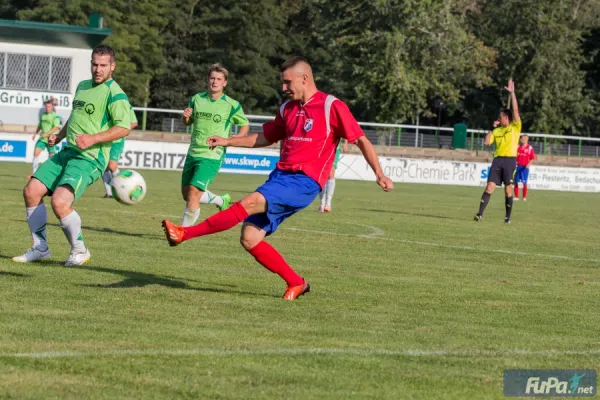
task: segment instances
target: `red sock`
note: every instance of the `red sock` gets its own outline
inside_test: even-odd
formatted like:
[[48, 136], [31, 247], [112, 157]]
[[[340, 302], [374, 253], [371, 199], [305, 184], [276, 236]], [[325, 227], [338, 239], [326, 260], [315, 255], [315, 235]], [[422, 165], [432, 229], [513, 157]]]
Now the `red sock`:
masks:
[[184, 240], [188, 240], [195, 237], [211, 234], [227, 230], [235, 226], [240, 222], [244, 220], [248, 217], [248, 214], [240, 202], [236, 202], [231, 207], [212, 216], [200, 223], [196, 225], [184, 228], [185, 233], [184, 236]]
[[523, 198], [526, 198], [527, 196], [528, 189], [527, 184], [524, 184], [523, 187]]
[[278, 251], [265, 241], [261, 241], [260, 243], [248, 251], [259, 263], [272, 272], [277, 274], [285, 280], [288, 286], [298, 286], [304, 284], [304, 279], [297, 274], [287, 263]]
[[514, 194], [515, 198], [518, 198], [519, 196], [519, 189], [518, 184], [515, 184], [514, 189]]

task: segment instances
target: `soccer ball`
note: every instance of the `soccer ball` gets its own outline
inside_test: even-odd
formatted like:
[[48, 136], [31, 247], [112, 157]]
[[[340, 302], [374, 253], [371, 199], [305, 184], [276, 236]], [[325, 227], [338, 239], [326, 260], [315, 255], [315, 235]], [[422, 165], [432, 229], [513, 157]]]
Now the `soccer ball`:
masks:
[[133, 205], [142, 201], [146, 194], [146, 184], [144, 179], [138, 172], [131, 170], [123, 170], [118, 175], [114, 176], [111, 182], [111, 188], [113, 197], [119, 202], [126, 205]]

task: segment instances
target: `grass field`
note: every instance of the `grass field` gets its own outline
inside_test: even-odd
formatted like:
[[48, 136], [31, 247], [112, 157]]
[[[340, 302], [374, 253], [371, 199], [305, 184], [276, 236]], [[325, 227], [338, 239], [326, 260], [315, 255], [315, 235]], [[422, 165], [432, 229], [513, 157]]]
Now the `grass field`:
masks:
[[[283, 302], [284, 281], [260, 267], [238, 244], [239, 228], [170, 248], [163, 238], [159, 222], [167, 215], [179, 223], [183, 208], [177, 172], [142, 171], [150, 191], [143, 204], [130, 208], [102, 198], [102, 183], [95, 183], [75, 205], [84, 223], [84, 236], [93, 258], [84, 267], [63, 268], [70, 247], [50, 210], [48, 234], [52, 257], [50, 262], [22, 265], [9, 260], [31, 245], [21, 194], [30, 165], [0, 162], [0, 398], [278, 398], [503, 399], [502, 370], [510, 368], [600, 369], [600, 251], [598, 231], [600, 195], [592, 194], [531, 191], [528, 203], [515, 203], [512, 225], [504, 225], [504, 195], [495, 193], [482, 223], [472, 221], [482, 190], [478, 188], [398, 184], [394, 192], [385, 194], [374, 183], [337, 181], [333, 214], [318, 214], [316, 204], [287, 221], [270, 240], [298, 272], [310, 281], [313, 291], [294, 302]], [[227, 191], [237, 200], [263, 182], [263, 177], [220, 175], [211, 189], [218, 194]], [[214, 208], [204, 207], [202, 218], [214, 213]]]

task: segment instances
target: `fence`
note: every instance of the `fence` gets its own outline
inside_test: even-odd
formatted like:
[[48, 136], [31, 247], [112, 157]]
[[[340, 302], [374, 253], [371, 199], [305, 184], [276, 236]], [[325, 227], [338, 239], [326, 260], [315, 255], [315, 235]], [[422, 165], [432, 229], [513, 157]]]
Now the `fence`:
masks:
[[[397, 147], [452, 148], [453, 128], [413, 125], [358, 122], [371, 142], [378, 145]], [[529, 144], [533, 146], [537, 154], [545, 155], [591, 157], [600, 157], [600, 138], [568, 136], [534, 133], [529, 133]], [[177, 110], [135, 107], [142, 130], [151, 130], [176, 133], [191, 132], [191, 127], [184, 125], [181, 121], [182, 110]], [[468, 150], [491, 151], [494, 149], [484, 145], [484, 137], [488, 131], [477, 129], [468, 129], [467, 146]], [[274, 119], [273, 116], [246, 115], [250, 122], [250, 133], [262, 132], [262, 123]], [[234, 124], [233, 131], [237, 134], [237, 128]]]

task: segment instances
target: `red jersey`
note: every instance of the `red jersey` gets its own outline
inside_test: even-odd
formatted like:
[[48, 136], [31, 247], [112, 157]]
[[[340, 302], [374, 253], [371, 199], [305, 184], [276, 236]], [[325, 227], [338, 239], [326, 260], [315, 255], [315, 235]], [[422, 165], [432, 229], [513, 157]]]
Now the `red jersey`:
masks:
[[528, 145], [519, 145], [517, 153], [517, 165], [522, 166], [527, 166], [527, 164], [531, 161], [535, 159], [535, 153], [533, 148], [531, 145], [527, 144]]
[[292, 172], [302, 172], [316, 181], [323, 188], [327, 180], [334, 161], [334, 156], [341, 137], [353, 143], [364, 134], [346, 104], [334, 97], [318, 91], [304, 105], [299, 101], [288, 101], [281, 106], [274, 121], [267, 122], [263, 125], [264, 135], [266, 139], [274, 143], [283, 139], [280, 159], [276, 166], [280, 170]]

